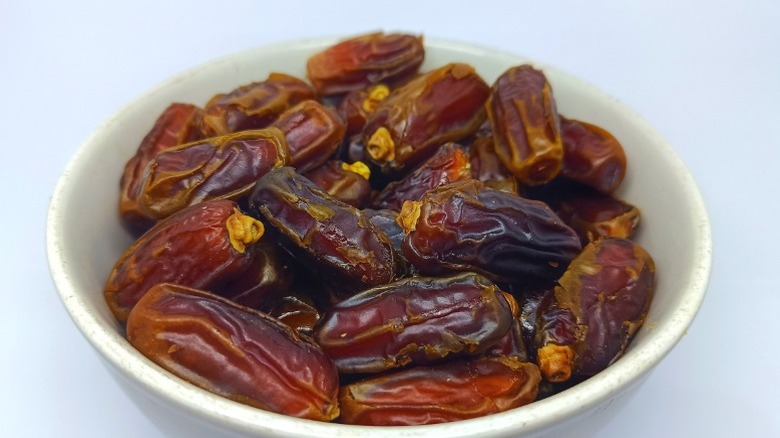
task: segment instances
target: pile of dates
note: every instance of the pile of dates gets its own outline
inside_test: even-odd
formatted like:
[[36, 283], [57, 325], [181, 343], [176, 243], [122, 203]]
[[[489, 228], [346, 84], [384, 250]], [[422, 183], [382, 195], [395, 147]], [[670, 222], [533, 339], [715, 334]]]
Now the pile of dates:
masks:
[[119, 208], [121, 218], [138, 240], [117, 260], [105, 284], [104, 297], [134, 347], [162, 368], [208, 391], [257, 408], [307, 419], [366, 425], [413, 425], [457, 421], [512, 409], [562, 391], [618, 360], [646, 317], [655, 286], [652, 256], [631, 239], [639, 223], [639, 209], [613, 195], [626, 173], [626, 158], [619, 142], [603, 128], [558, 114], [552, 88], [543, 72], [528, 64], [509, 68], [491, 86], [468, 64], [452, 63], [421, 73], [425, 52], [421, 36], [373, 32], [340, 42], [307, 59], [307, 80], [280, 73], [213, 97], [204, 107], [174, 102], [159, 117], [123, 170]]

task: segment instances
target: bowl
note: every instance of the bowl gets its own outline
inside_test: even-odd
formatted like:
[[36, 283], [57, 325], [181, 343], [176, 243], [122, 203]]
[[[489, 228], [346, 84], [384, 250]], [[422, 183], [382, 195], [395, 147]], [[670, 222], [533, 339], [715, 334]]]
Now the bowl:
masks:
[[426, 38], [426, 58], [423, 71], [454, 61], [471, 63], [489, 84], [509, 67], [528, 62], [543, 70], [551, 81], [560, 114], [602, 126], [612, 132], [623, 145], [628, 159], [627, 176], [616, 195], [639, 207], [643, 216], [637, 240], [653, 255], [657, 266], [657, 289], [646, 322], [623, 357], [597, 375], [558, 394], [514, 410], [475, 419], [437, 425], [396, 427], [360, 427], [303, 420], [259, 410], [209, 393], [166, 372], [135, 350], [123, 336], [123, 331], [107, 307], [101, 290], [113, 264], [133, 240], [121, 225], [117, 210], [118, 182], [124, 165], [159, 115], [172, 101], [204, 105], [212, 95], [264, 78], [273, 70], [305, 78], [305, 59], [335, 42], [338, 38], [318, 38], [266, 46], [213, 61], [173, 77], [126, 106], [100, 126], [73, 156], [55, 188], [48, 215], [47, 247], [50, 270], [63, 304], [80, 331], [95, 349], [113, 376], [136, 404], [163, 432], [180, 437], [246, 436], [301, 437], [326, 436], [397, 437], [462, 437], [541, 436], [574, 428], [578, 437], [608, 421], [626, 396], [630, 395], [677, 343], [692, 322], [704, 298], [711, 265], [711, 237], [708, 216], [697, 186], [681, 160], [656, 131], [625, 105], [572, 75], [514, 54], [460, 42]]

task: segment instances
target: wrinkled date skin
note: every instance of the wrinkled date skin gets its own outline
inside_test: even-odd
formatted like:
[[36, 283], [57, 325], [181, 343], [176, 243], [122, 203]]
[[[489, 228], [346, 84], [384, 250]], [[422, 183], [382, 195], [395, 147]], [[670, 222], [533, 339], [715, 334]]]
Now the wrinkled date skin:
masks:
[[371, 193], [371, 187], [369, 182], [370, 168], [361, 162], [349, 164], [339, 160], [331, 160], [303, 175], [338, 200], [357, 208], [362, 208], [368, 203]]
[[367, 156], [385, 173], [399, 175], [430, 157], [440, 145], [452, 141], [457, 141], [474, 133], [485, 118], [484, 105], [490, 93], [490, 88], [471, 66], [460, 63], [452, 63], [427, 73], [392, 91], [389, 96], [380, 102], [375, 111], [370, 114], [363, 131]]
[[412, 364], [437, 362], [451, 355], [476, 355], [483, 352], [506, 334], [513, 322], [513, 311], [518, 310], [514, 299], [485, 278], [476, 274], [470, 273], [456, 276], [436, 278], [430, 277], [412, 277], [361, 292], [338, 303], [325, 313], [315, 329], [315, 340], [335, 363], [340, 373], [375, 373]]
[[425, 54], [422, 37], [406, 34], [385, 34], [380, 32], [363, 35], [340, 42], [309, 58], [307, 65], [307, 76], [319, 94], [324, 96], [344, 93], [365, 88], [371, 84], [396, 81], [412, 75], [417, 72], [424, 59]]
[[614, 136], [604, 129], [598, 126], [580, 121], [561, 117], [561, 128], [564, 151], [563, 165], [561, 175], [571, 180], [585, 184], [604, 193], [612, 193], [622, 182], [626, 173], [626, 157], [622, 146]]
[[655, 264], [652, 258], [640, 245], [627, 239], [607, 238], [588, 244], [571, 264], [559, 281], [559, 285], [554, 290], [559, 308], [568, 310], [576, 317], [577, 337], [572, 346], [572, 373], [583, 376], [589, 376], [601, 371], [620, 357], [633, 337], [645, 320], [654, 291]]
[[291, 160], [284, 134], [276, 128], [267, 129], [246, 131], [205, 139], [166, 150], [158, 154], [149, 164], [141, 188], [139, 202], [141, 209], [147, 217], [157, 220], [167, 217], [185, 207], [210, 199], [237, 199], [247, 195], [256, 180], [273, 168], [287, 165]]
[[573, 230], [564, 224], [546, 204], [487, 187], [479, 181], [468, 179], [430, 190], [418, 203], [407, 201], [398, 219], [407, 231], [403, 246], [404, 256], [422, 273], [432, 275], [450, 271], [476, 271], [495, 281], [517, 283], [539, 280], [556, 280], [581, 249], [579, 238]]
[[486, 105], [494, 134], [495, 151], [504, 164], [518, 179], [521, 183], [528, 185], [537, 185], [545, 183], [557, 176], [561, 169], [563, 161], [563, 146], [560, 123], [551, 87], [543, 73], [527, 64], [510, 68], [497, 79], [493, 86], [489, 101]]
[[298, 104], [281, 114], [274, 125], [284, 133], [291, 156], [290, 165], [302, 173], [321, 165], [337, 150], [345, 135], [346, 126], [336, 112], [313, 100], [308, 100]]
[[240, 131], [266, 128], [272, 124], [281, 114], [289, 108], [303, 101], [315, 98], [314, 90], [304, 81], [295, 77], [279, 73], [273, 73], [264, 81], [254, 83], [239, 87], [227, 94], [215, 96], [204, 108], [203, 126], [202, 130], [207, 137], [223, 135]]
[[263, 239], [254, 245], [254, 256], [253, 261], [243, 274], [224, 284], [213, 287], [212, 291], [241, 305], [255, 309], [262, 309], [267, 302], [288, 291], [292, 284], [296, 269], [295, 263], [291, 257], [274, 242], [268, 241], [271, 239]]
[[213, 200], [189, 207], [161, 221], [139, 238], [116, 262], [104, 287], [104, 295], [110, 309], [120, 322], [125, 322], [130, 311], [151, 286], [165, 281], [196, 288], [208, 288], [231, 280], [244, 273], [253, 260], [255, 243], [262, 237], [264, 230], [263, 224], [239, 211], [236, 202], [228, 200]]
[[250, 212], [257, 217], [261, 217], [281, 238], [281, 244], [300, 259], [310, 262], [310, 266], [326, 278], [339, 281], [343, 288], [353, 291], [386, 283], [394, 279], [398, 268], [396, 255], [388, 238], [373, 225], [361, 211], [337, 200], [289, 167], [283, 167], [272, 170], [258, 181], [249, 199]]
[[410, 174], [398, 181], [391, 182], [373, 198], [371, 207], [375, 209], [387, 209], [400, 211], [404, 201], [409, 200], [417, 201], [429, 190], [455, 181], [470, 178], [471, 174], [469, 155], [464, 148], [454, 143], [448, 143], [439, 148], [433, 156], [423, 163]]
[[479, 417], [512, 409], [533, 402], [536, 398], [540, 377], [538, 369], [534, 364], [522, 361], [514, 357], [481, 357], [468, 360], [456, 360], [432, 366], [420, 366], [364, 380], [342, 387], [339, 392], [339, 401], [342, 413], [340, 419], [342, 423], [377, 426], [398, 426], [442, 423]]
[[332, 363], [314, 343], [298, 336], [293, 330], [267, 315], [239, 305], [211, 293], [174, 284], [163, 283], [151, 288], [131, 312], [127, 323], [127, 337], [131, 344], [143, 354], [162, 367], [185, 380], [204, 389], [235, 401], [269, 411], [311, 420], [330, 421], [340, 414], [337, 402], [338, 376]]
[[513, 356], [524, 362], [529, 361], [529, 357], [528, 350], [524, 341], [521, 322], [519, 314], [513, 320], [508, 332], [501, 338], [490, 348], [484, 353], [489, 356]]
[[158, 153], [173, 147], [201, 139], [203, 135], [200, 130], [202, 111], [198, 106], [181, 103], [173, 103], [159, 116], [150, 132], [145, 136], [138, 148], [135, 155], [126, 163], [120, 183], [120, 197], [119, 210], [125, 225], [133, 232], [144, 232], [153, 225], [154, 221], [149, 219], [141, 210], [138, 204], [138, 198], [146, 167]]

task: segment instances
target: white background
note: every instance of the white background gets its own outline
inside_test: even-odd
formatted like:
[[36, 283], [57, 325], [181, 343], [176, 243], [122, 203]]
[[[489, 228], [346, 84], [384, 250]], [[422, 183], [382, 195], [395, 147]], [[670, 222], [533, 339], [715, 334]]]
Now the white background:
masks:
[[44, 229], [49, 197], [67, 162], [91, 131], [131, 99], [170, 76], [214, 58], [269, 43], [315, 36], [362, 33], [369, 30], [399, 30], [476, 43], [522, 54], [573, 73], [633, 107], [673, 145], [700, 185], [713, 222], [714, 264], [707, 297], [690, 331], [600, 435], [604, 437], [717, 436], [763, 437], [780, 435], [780, 289], [780, 240], [778, 236], [780, 140], [780, 2], [769, 0], [733, 1], [485, 1], [213, 1], [0, 1], [0, 270], [0, 437], [156, 437], [160, 434], [125, 397], [66, 314], [50, 279], [45, 254]]

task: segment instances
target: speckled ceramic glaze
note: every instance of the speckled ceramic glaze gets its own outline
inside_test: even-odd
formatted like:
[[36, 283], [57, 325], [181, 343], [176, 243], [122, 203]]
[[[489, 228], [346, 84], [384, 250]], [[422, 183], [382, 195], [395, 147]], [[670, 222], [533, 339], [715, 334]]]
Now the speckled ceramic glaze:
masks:
[[[628, 157], [628, 175], [617, 195], [640, 207], [643, 215], [638, 241], [653, 255], [657, 266], [657, 291], [647, 321], [624, 356], [604, 372], [562, 393], [521, 408], [482, 418], [448, 424], [402, 428], [349, 426], [301, 420], [255, 409], [208, 393], [169, 374], [143, 357], [126, 341], [102, 297], [103, 284], [114, 262], [132, 241], [120, 224], [117, 208], [118, 182], [124, 165], [164, 108], [173, 101], [203, 105], [213, 95], [264, 78], [273, 70], [304, 77], [307, 56], [335, 42], [335, 37], [294, 42], [264, 47], [220, 59], [178, 75], [128, 105], [98, 128], [72, 159], [56, 187], [49, 212], [47, 238], [50, 269], [63, 303], [77, 326], [100, 355], [118, 382], [156, 425], [172, 435], [194, 437], [235, 436], [290, 437], [337, 436], [384, 437], [485, 437], [562, 435], [586, 436], [615, 413], [622, 400], [677, 343], [693, 320], [705, 294], [711, 263], [711, 236], [706, 210], [692, 177], [670, 147], [650, 126], [623, 104], [578, 79], [553, 68], [539, 64], [551, 81], [560, 114], [604, 126], [621, 141]], [[471, 63], [489, 84], [508, 67], [533, 61], [518, 56], [468, 44], [426, 38], [427, 53], [424, 70], [453, 61]]]

